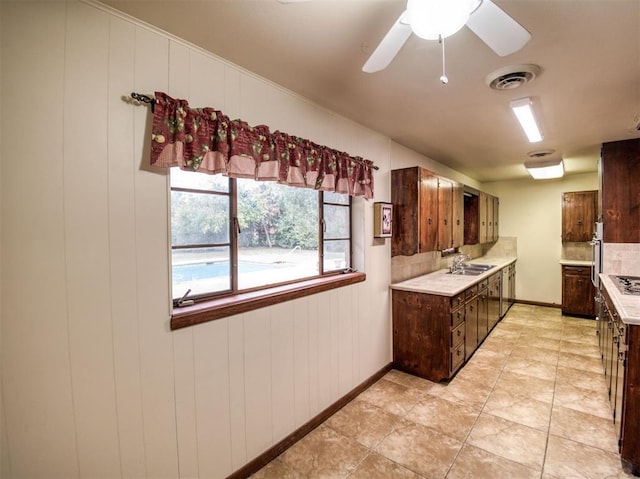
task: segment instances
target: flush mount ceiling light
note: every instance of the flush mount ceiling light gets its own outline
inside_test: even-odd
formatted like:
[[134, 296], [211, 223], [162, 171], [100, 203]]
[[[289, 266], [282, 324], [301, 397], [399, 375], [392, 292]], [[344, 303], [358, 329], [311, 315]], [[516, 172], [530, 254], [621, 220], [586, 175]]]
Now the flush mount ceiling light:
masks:
[[564, 175], [563, 159], [558, 160], [554, 160], [531, 162], [526, 162], [525, 167], [533, 179], [548, 179], [559, 178]]
[[455, 33], [463, 27], [467, 22], [471, 13], [475, 11], [481, 4], [481, 0], [408, 0], [406, 15], [406, 20], [410, 25], [413, 32], [422, 39], [435, 40], [445, 38]]
[[532, 108], [532, 103], [530, 97], [526, 97], [521, 99], [511, 101], [510, 106], [516, 116], [529, 140], [532, 143], [542, 141], [542, 135], [537, 124]]

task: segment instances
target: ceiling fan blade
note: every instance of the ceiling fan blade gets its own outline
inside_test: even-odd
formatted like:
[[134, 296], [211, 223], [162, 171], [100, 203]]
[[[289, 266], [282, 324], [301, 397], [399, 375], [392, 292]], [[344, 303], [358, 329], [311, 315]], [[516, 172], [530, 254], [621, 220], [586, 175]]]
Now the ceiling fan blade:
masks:
[[368, 73], [372, 73], [383, 70], [390, 64], [411, 34], [412, 30], [409, 24], [401, 22], [406, 12], [403, 12], [399, 17], [363, 66], [362, 71]]
[[483, 0], [482, 3], [476, 11], [472, 13], [466, 24], [470, 29], [494, 51], [498, 56], [506, 56], [519, 50], [530, 40], [531, 34], [523, 27], [490, 0]]

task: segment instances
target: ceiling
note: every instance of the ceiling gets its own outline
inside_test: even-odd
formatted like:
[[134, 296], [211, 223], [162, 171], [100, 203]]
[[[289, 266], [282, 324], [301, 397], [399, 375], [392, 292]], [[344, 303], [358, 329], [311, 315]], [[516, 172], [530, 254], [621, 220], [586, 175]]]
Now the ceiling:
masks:
[[[640, 121], [640, 0], [493, 0], [532, 34], [532, 40], [519, 52], [500, 58], [466, 27], [445, 40], [447, 84], [439, 82], [442, 69], [440, 44], [411, 36], [387, 70], [371, 74], [361, 72], [362, 65], [407, 5], [405, 0], [312, 0], [307, 2], [284, 4], [274, 0], [180, 0], [103, 0], [103, 2], [201, 47], [389, 137], [395, 141], [482, 182], [512, 179], [528, 176], [523, 166], [530, 150], [555, 149], [554, 158], [564, 157], [567, 174], [597, 171], [600, 143], [640, 137], [636, 127]], [[495, 91], [486, 86], [485, 77], [502, 67], [521, 64], [536, 64], [543, 70], [533, 82], [513, 90]], [[531, 96], [544, 136], [543, 142], [529, 144], [509, 107], [510, 100]]]

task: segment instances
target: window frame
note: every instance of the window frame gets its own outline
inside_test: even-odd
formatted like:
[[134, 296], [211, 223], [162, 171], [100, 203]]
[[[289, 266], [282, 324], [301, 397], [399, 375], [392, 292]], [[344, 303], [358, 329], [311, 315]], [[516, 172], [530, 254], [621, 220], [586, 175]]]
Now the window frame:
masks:
[[[318, 225], [318, 252], [319, 274], [312, 276], [242, 290], [238, 290], [238, 258], [239, 254], [238, 199], [237, 179], [228, 177], [228, 192], [209, 192], [205, 190], [180, 187], [172, 187], [169, 180], [170, 197], [172, 191], [184, 191], [193, 193], [229, 195], [229, 227], [230, 289], [204, 294], [189, 296], [189, 305], [177, 306], [178, 299], [172, 298], [171, 330], [174, 330], [269, 306], [284, 301], [295, 299], [340, 287], [365, 281], [366, 275], [353, 269], [353, 202], [349, 195], [347, 205], [333, 202], [324, 202], [324, 191], [317, 191]], [[325, 241], [324, 234], [324, 208], [326, 204], [347, 207], [349, 214], [349, 253], [349, 266], [325, 272], [324, 259]], [[195, 245], [184, 245], [174, 246], [171, 240], [170, 251], [185, 249]], [[227, 244], [215, 244], [213, 245], [196, 245], [196, 247], [227, 246]], [[173, 271], [172, 256], [170, 252], [171, 274]], [[341, 238], [342, 242], [348, 238]]]

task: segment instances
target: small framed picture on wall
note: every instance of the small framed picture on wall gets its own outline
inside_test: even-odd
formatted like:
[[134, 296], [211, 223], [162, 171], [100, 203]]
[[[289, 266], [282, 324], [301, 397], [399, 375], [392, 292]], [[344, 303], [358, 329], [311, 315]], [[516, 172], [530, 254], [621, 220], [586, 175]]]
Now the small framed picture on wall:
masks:
[[392, 228], [393, 206], [391, 203], [377, 202], [374, 205], [374, 237], [379, 238], [392, 237]]

